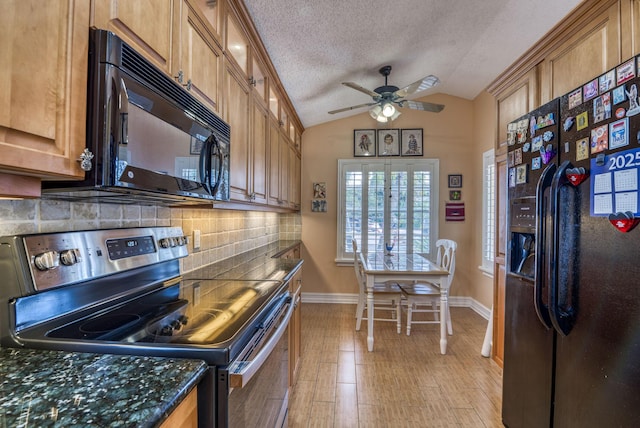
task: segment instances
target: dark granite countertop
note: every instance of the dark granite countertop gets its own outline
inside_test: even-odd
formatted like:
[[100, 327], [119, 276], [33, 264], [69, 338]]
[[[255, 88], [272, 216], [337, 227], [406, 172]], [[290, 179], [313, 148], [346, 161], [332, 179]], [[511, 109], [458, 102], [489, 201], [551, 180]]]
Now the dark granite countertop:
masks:
[[134, 356], [128, 356], [1, 348], [0, 353], [0, 427], [155, 427], [160, 425], [198, 383], [208, 369], [203, 361]]

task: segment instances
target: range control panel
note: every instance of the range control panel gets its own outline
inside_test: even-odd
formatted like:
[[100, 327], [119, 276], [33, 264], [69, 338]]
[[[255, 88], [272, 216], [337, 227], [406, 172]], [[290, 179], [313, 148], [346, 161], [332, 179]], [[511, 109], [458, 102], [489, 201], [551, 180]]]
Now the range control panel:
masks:
[[150, 227], [148, 228], [137, 228], [98, 230], [31, 235], [24, 235], [22, 239], [33, 281], [34, 288], [38, 291], [91, 279], [164, 261], [186, 257], [188, 253], [188, 240], [179, 227]]

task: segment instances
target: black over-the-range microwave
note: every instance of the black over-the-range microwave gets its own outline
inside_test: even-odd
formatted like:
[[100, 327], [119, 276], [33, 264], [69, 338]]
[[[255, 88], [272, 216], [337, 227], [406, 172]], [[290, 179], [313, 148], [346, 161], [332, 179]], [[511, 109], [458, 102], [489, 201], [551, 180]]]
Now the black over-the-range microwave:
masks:
[[170, 77], [161, 71], [112, 32], [91, 28], [90, 33], [87, 108], [87, 142], [85, 151], [79, 161], [86, 172], [84, 181], [43, 181], [43, 197], [76, 201], [84, 201], [164, 205], [190, 205], [229, 200], [229, 160], [230, 126]]

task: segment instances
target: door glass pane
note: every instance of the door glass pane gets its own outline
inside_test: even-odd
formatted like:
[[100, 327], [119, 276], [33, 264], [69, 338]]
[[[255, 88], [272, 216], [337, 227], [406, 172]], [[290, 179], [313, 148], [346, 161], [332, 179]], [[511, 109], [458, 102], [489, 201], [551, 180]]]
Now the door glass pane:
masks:
[[363, 192], [362, 179], [363, 175], [361, 171], [347, 171], [345, 175], [345, 218], [343, 219], [345, 226], [345, 239], [344, 246], [348, 251], [352, 251], [352, 240], [355, 239], [361, 249], [362, 235], [361, 221], [362, 217], [362, 198]]
[[384, 187], [385, 183], [384, 171], [370, 171], [368, 174], [368, 199], [367, 210], [368, 216], [367, 233], [366, 248], [369, 253], [379, 251], [383, 251], [384, 247], [384, 230], [385, 218], [384, 213], [385, 191]]
[[408, 212], [407, 207], [408, 195], [407, 191], [408, 187], [408, 175], [406, 171], [393, 171], [391, 175], [390, 198], [389, 196], [390, 208], [389, 229], [390, 241], [394, 243], [394, 247], [393, 251], [404, 252], [411, 251], [411, 232], [411, 228], [407, 226]]
[[411, 222], [412, 230], [413, 253], [430, 253], [430, 224], [432, 207], [431, 206], [431, 185], [432, 177], [430, 171], [413, 171], [413, 199], [412, 203], [413, 221]]

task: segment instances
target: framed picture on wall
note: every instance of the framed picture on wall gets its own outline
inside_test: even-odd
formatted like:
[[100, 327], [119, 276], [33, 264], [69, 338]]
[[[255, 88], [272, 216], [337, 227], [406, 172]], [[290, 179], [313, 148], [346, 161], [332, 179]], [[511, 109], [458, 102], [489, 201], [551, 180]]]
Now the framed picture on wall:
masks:
[[376, 156], [376, 133], [374, 129], [358, 129], [354, 131], [354, 157], [359, 157]]
[[377, 134], [378, 156], [400, 156], [400, 129], [377, 129]]
[[423, 129], [401, 129], [401, 156], [423, 156]]
[[458, 174], [452, 174], [448, 175], [449, 188], [462, 188], [462, 175]]

